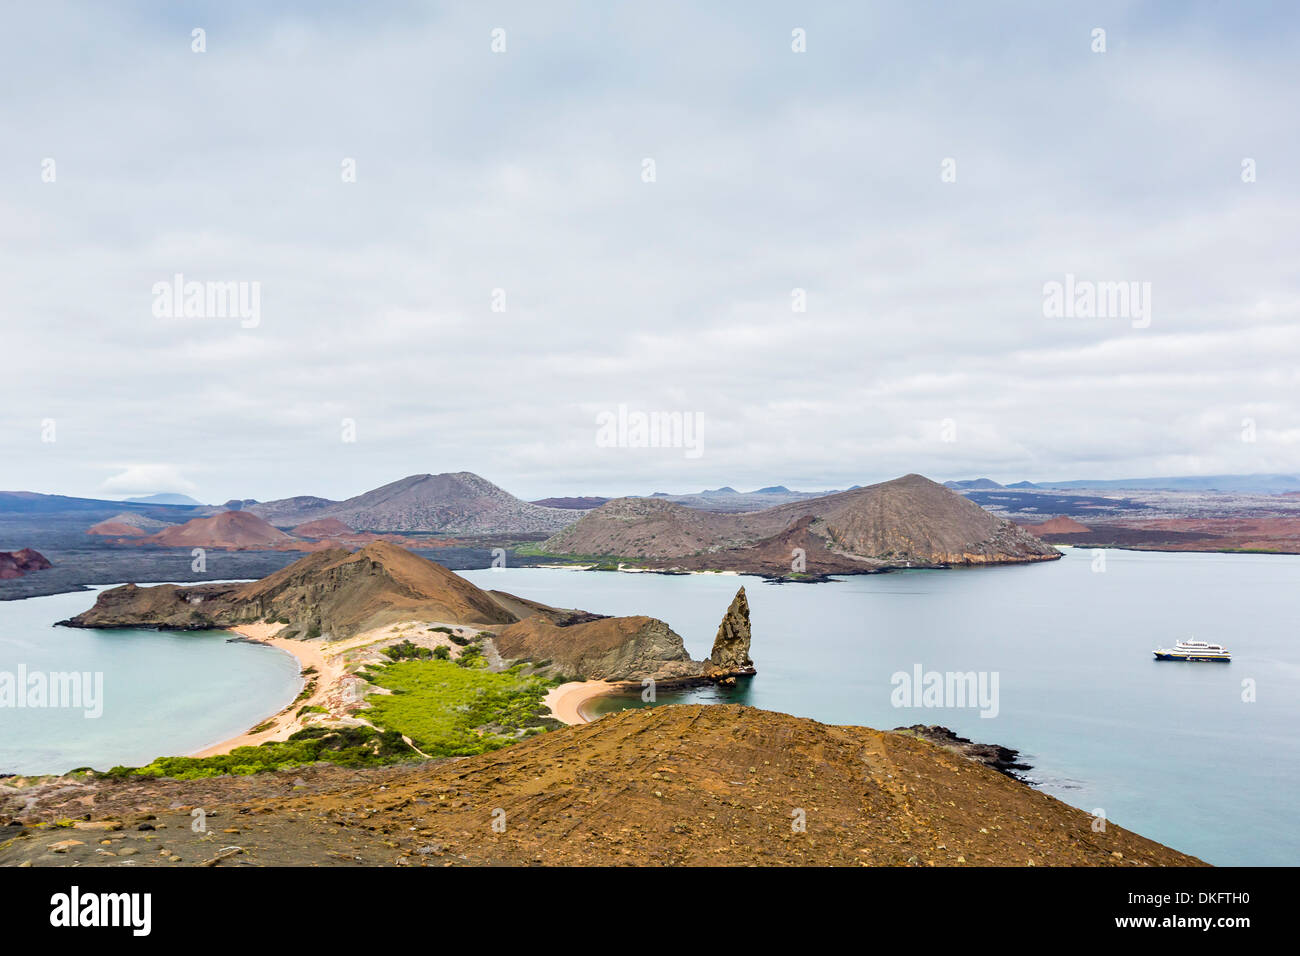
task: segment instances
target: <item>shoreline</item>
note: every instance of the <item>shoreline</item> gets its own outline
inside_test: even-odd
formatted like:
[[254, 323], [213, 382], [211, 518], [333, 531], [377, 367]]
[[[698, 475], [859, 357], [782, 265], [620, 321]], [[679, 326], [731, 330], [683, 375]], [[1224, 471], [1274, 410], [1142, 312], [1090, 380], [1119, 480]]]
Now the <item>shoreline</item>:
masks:
[[584, 706], [596, 698], [610, 695], [631, 687], [639, 687], [639, 685], [622, 682], [612, 682], [601, 680], [568, 682], [551, 689], [543, 700], [544, 705], [549, 708], [551, 717], [569, 726], [590, 723], [592, 719], [584, 710]]
[[[538, 564], [518, 565], [519, 569], [537, 569], [583, 571], [608, 571], [612, 573], [650, 573], [685, 576], [690, 575], [751, 576], [772, 583], [810, 584], [833, 583], [837, 578], [911, 570], [963, 570], [975, 568], [1015, 566], [1053, 561], [1052, 556], [1034, 561], [1016, 561], [971, 565], [943, 565], [916, 567], [888, 566], [879, 568], [842, 570], [793, 577], [787, 574], [760, 570], [703, 570], [638, 568], [608, 569], [593, 565]], [[120, 581], [105, 583], [79, 580], [71, 583], [60, 583], [50, 588], [25, 589], [29, 584], [41, 585], [40, 572], [33, 572], [20, 578], [0, 580], [0, 604], [12, 602], [108, 589], [130, 583], [148, 587], [164, 584], [197, 585], [223, 583], [240, 583], [259, 579], [249, 578], [179, 580], [175, 577], [134, 582]], [[1300, 550], [1237, 548], [1178, 548], [1115, 544], [1098, 545], [1081, 542], [1045, 541], [1058, 549], [1117, 551], [1141, 554], [1229, 555], [1277, 557], [1300, 557]], [[484, 568], [453, 569], [458, 574], [488, 570]]]
[[[294, 733], [309, 726], [323, 716], [348, 723], [367, 723], [350, 715], [356, 701], [352, 698], [347, 679], [349, 675], [347, 654], [401, 636], [411, 626], [425, 626], [425, 622], [412, 620], [396, 622], [371, 629], [337, 641], [303, 640], [273, 637], [283, 625], [266, 622], [247, 623], [221, 629], [236, 636], [232, 640], [268, 646], [287, 654], [298, 661], [304, 688], [291, 701], [256, 722], [253, 727], [269, 726], [257, 732], [250, 730], [192, 751], [184, 756], [206, 757], [223, 755], [238, 747], [285, 741]], [[436, 642], [447, 647], [454, 655], [457, 645], [437, 634]], [[315, 707], [321, 709], [299, 715], [304, 707]], [[301, 673], [314, 668], [311, 674]]]
[[[304, 689], [315, 683], [311, 693], [304, 698], [301, 692], [286, 704], [255, 723], [255, 727], [268, 722], [272, 725], [256, 733], [248, 731], [190, 752], [185, 756], [204, 757], [223, 755], [240, 746], [256, 746], [262, 743], [283, 741], [300, 728], [297, 713], [301, 707], [312, 705], [321, 706], [330, 689], [344, 673], [343, 666], [325, 654], [326, 644], [316, 642], [273, 638], [273, 634], [281, 629], [281, 625], [260, 622], [235, 626], [223, 630], [236, 634], [245, 641], [271, 647], [289, 655], [298, 661]], [[313, 666], [316, 672], [309, 675], [301, 674]]]

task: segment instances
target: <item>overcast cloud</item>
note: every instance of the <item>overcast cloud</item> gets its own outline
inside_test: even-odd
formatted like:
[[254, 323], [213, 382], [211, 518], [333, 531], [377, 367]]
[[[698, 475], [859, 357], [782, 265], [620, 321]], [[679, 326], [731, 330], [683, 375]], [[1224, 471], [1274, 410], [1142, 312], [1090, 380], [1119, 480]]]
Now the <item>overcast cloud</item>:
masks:
[[[312, 494], [341, 498], [412, 473], [472, 470], [523, 496], [689, 491], [720, 485], [838, 488], [917, 471], [939, 479], [988, 475], [1001, 480], [1300, 471], [1300, 63], [1300, 15], [1287, 3], [1043, 3], [701, 4], [279, 4], [27, 4], [8, 10], [0, 37], [0, 281], [4, 352], [0, 391], [0, 487], [91, 496], [181, 490], [207, 501]], [[1045, 317], [1043, 283], [1078, 279], [1151, 283], [1150, 320]], [[188, 280], [260, 283], [260, 319], [157, 317], [152, 288], [179, 272]], [[700, 415], [703, 451], [598, 447], [596, 417], [619, 408]], [[191, 52], [193, 28], [206, 30], [206, 53]], [[807, 312], [792, 311], [792, 289], [806, 289]], [[791, 50], [794, 29], [806, 30], [807, 52]], [[506, 52], [491, 51], [493, 29], [505, 30]], [[1106, 30], [1106, 52], [1092, 52], [1096, 27]], [[356, 160], [356, 182], [343, 182], [344, 159]]]

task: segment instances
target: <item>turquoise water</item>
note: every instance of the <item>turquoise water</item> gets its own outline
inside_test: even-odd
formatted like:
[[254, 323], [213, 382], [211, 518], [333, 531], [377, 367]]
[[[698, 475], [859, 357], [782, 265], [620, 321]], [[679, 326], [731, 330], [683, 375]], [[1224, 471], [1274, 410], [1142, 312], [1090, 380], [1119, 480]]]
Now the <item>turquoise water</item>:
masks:
[[[1293, 816], [1300, 774], [1300, 556], [1105, 552], [1105, 572], [1093, 572], [1092, 551], [1078, 551], [1050, 564], [949, 571], [911, 571], [847, 578], [827, 584], [769, 584], [755, 578], [705, 575], [673, 576], [532, 569], [469, 572], [474, 583], [550, 603], [612, 614], [651, 614], [671, 623], [695, 658], [706, 656], [722, 615], [739, 584], [745, 584], [751, 607], [757, 677], [731, 692], [713, 688], [659, 695], [658, 703], [727, 700], [836, 723], [886, 727], [941, 723], [972, 739], [1018, 748], [1034, 769], [1028, 774], [1045, 791], [1090, 812], [1101, 809], [1109, 820], [1216, 864], [1300, 864], [1300, 825]], [[905, 708], [892, 705], [892, 674], [923, 670], [997, 673], [999, 713], [986, 719], [974, 708]], [[1234, 652], [1231, 664], [1154, 662], [1151, 649], [1191, 637], [1226, 644]], [[602, 701], [604, 710], [641, 704], [638, 699]], [[1243, 702], [1244, 680], [1254, 680], [1256, 702]]]
[[56, 773], [87, 765], [103, 770], [115, 765], [140, 765], [162, 755], [186, 754], [241, 733], [292, 701], [302, 687], [298, 663], [286, 653], [265, 646], [227, 642], [227, 632], [163, 632], [139, 630], [84, 630], [54, 627], [53, 622], [76, 614], [94, 604], [95, 593], [89, 591], [0, 603], [0, 673], [73, 672], [102, 673], [102, 713], [97, 717], [86, 717], [87, 707], [34, 709], [0, 706], [0, 773]]

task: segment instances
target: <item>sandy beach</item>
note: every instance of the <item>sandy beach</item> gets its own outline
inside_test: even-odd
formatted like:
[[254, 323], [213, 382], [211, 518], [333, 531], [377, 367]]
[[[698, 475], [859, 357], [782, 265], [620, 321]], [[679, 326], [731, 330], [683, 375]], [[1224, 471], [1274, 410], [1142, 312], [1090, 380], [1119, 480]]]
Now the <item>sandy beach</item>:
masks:
[[581, 710], [583, 704], [592, 699], [621, 689], [629, 685], [600, 680], [568, 682], [552, 689], [543, 701], [550, 709], [552, 717], [568, 725], [580, 724], [589, 722]]
[[[334, 718], [342, 717], [339, 701], [348, 699], [342, 681], [347, 674], [347, 653], [371, 645], [381, 646], [399, 639], [412, 639], [426, 646], [446, 646], [453, 656], [461, 650], [447, 635], [429, 630], [437, 622], [403, 621], [373, 629], [343, 640], [329, 642], [278, 638], [271, 636], [283, 627], [279, 624], [263, 622], [241, 625], [227, 629], [247, 639], [276, 648], [293, 656], [304, 671], [314, 667], [314, 672], [305, 677], [307, 687], [316, 682], [309, 695], [292, 701], [282, 709], [264, 718], [253, 726], [269, 723], [269, 727], [256, 733], [247, 732], [193, 752], [188, 756], [203, 757], [225, 754], [237, 747], [282, 741], [307, 725], [297, 714], [305, 706], [323, 707]], [[475, 629], [451, 625], [462, 632]]]
[[190, 756], [203, 757], [224, 754], [237, 747], [258, 745], [265, 742], [285, 740], [302, 726], [296, 715], [300, 708], [307, 705], [324, 706], [324, 699], [345, 671], [338, 653], [355, 643], [350, 641], [327, 645], [319, 641], [278, 639], [271, 636], [283, 626], [266, 622], [242, 625], [229, 629], [248, 639], [282, 650], [297, 659], [302, 670], [315, 667], [315, 673], [305, 677], [308, 683], [315, 679], [315, 687], [311, 695], [301, 700], [292, 701], [287, 707], [269, 716], [271, 727], [257, 733], [247, 732], [190, 754]]

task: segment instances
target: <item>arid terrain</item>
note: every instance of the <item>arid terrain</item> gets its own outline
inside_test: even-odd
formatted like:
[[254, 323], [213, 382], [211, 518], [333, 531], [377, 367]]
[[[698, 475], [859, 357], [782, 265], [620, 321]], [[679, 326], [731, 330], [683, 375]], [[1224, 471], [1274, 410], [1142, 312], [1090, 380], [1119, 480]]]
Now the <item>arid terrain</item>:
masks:
[[[164, 779], [101, 780], [72, 776], [35, 783], [14, 779], [0, 783], [0, 865], [166, 866], [171, 865], [559, 865], [1190, 866], [1201, 862], [1109, 823], [1100, 833], [1089, 815], [954, 752], [910, 734], [837, 726], [734, 705], [665, 707], [619, 713], [480, 756], [364, 770], [318, 765], [244, 777], [223, 777], [184, 782]], [[194, 832], [195, 810], [202, 810], [207, 832]]]
[[998, 490], [978, 489], [961, 492], [988, 510], [1011, 519], [1049, 543], [1089, 547], [1113, 547], [1140, 550], [1181, 551], [1253, 551], [1300, 554], [1300, 497], [1287, 493], [1145, 490], [1034, 490], [1009, 488]]

